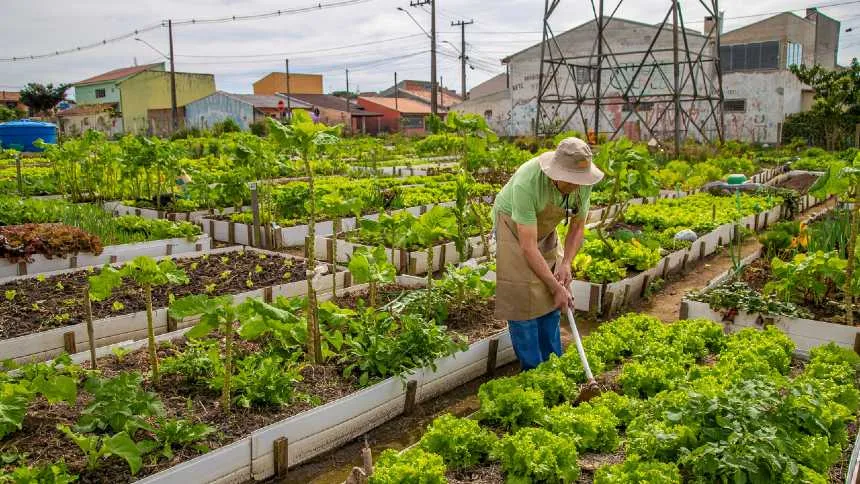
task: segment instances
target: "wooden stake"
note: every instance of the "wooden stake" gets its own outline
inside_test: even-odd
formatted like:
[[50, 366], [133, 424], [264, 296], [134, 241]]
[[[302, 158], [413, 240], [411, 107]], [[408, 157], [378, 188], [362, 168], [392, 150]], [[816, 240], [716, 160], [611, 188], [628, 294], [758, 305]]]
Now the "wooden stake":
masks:
[[288, 439], [285, 437], [279, 437], [273, 442], [273, 447], [275, 470], [275, 477], [280, 478], [286, 478], [288, 471]]
[[682, 301], [680, 305], [679, 314], [679, 319], [682, 320], [688, 319], [689, 313], [689, 303], [686, 301]]
[[[85, 301], [86, 319], [87, 332], [90, 352], [91, 369], [97, 369], [96, 348], [94, 333], [93, 317], [91, 301], [89, 295], [89, 285], [83, 289], [83, 296]], [[74, 333], [71, 333], [72, 335], [71, 342], [74, 347]]]
[[63, 334], [64, 345], [64, 349], [69, 355], [77, 353], [76, 348], [75, 333], [70, 331]]
[[495, 373], [497, 362], [499, 341], [498, 338], [493, 338], [489, 340], [488, 356], [486, 370], [486, 376], [492, 377]]
[[407, 382], [405, 398], [404, 414], [408, 415], [413, 413], [416, 407], [417, 385], [417, 380], [411, 380]]

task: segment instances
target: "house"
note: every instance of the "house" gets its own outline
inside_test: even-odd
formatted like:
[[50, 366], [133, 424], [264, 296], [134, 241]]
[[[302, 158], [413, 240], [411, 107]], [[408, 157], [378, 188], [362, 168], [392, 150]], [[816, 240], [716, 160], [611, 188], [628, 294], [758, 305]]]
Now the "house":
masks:
[[16, 91], [0, 91], [0, 106], [6, 107], [10, 109], [22, 111], [26, 113], [29, 108], [20, 101], [20, 92]]
[[283, 93], [288, 91], [292, 94], [323, 94], [323, 76], [318, 74], [312, 74], [290, 73], [290, 90], [287, 89], [286, 76], [286, 72], [272, 72], [253, 83], [253, 93], [257, 95], [274, 95], [279, 92]]
[[75, 136], [92, 129], [103, 132], [109, 136], [119, 135], [123, 133], [123, 126], [122, 119], [113, 108], [117, 104], [108, 103], [88, 104], [77, 105], [61, 111], [57, 115], [60, 132], [69, 136]]
[[785, 12], [725, 33], [721, 35], [720, 58], [723, 71], [724, 119], [727, 138], [754, 142], [775, 144], [781, 141], [783, 123], [787, 115], [808, 110], [813, 105], [814, 92], [810, 87], [802, 84], [790, 70], [791, 65], [819, 65], [826, 69], [835, 69], [840, 31], [839, 22], [811, 8], [801, 17], [790, 12]]
[[[421, 135], [426, 134], [426, 119], [431, 113], [429, 104], [409, 98], [400, 98], [377, 96], [359, 97], [357, 101], [359, 105], [368, 110], [382, 114], [377, 123], [377, 131], [368, 130], [371, 134], [380, 133], [394, 133], [398, 132], [408, 135]], [[440, 109], [439, 115], [444, 117], [444, 110]]]
[[[75, 96], [78, 107], [95, 106], [100, 107], [77, 110], [68, 110], [58, 113], [61, 129], [64, 124], [71, 129], [85, 126], [95, 129], [105, 125], [105, 132], [110, 133], [119, 126], [120, 131], [140, 134], [149, 133], [165, 133], [164, 127], [153, 124], [160, 118], [157, 114], [150, 118], [149, 111], [169, 109], [172, 115], [171, 73], [164, 70], [164, 62], [117, 69], [74, 83]], [[183, 73], [175, 72], [177, 106], [180, 107], [192, 101], [203, 97], [215, 91], [214, 75], [208, 74]], [[116, 122], [105, 123], [103, 119], [106, 112], [112, 112], [111, 116]], [[65, 123], [62, 119], [70, 117], [76, 118]]]
[[482, 115], [487, 122], [489, 127], [498, 133], [505, 133], [508, 127], [510, 110], [510, 92], [508, 88], [508, 78], [506, 73], [502, 73], [472, 88], [469, 92], [467, 100], [453, 106], [451, 110], [460, 113], [473, 113]]
[[[368, 109], [351, 100], [348, 108], [346, 99], [337, 96], [321, 94], [294, 94], [290, 94], [291, 105], [295, 105], [296, 101], [307, 106], [312, 110], [316, 108], [319, 112], [319, 122], [329, 125], [343, 125], [345, 130], [350, 133], [377, 133], [381, 130], [383, 114]], [[280, 93], [278, 95], [286, 99], [286, 94]]]
[[[277, 95], [237, 94], [217, 91], [209, 95], [187, 104], [184, 111], [185, 126], [203, 129], [210, 129], [216, 124], [229, 118], [234, 120], [243, 130], [249, 130], [251, 124], [258, 122], [268, 117], [281, 117], [285, 108], [285, 99]], [[296, 100], [292, 105], [292, 109], [310, 109], [311, 105]]]
[[[432, 97], [432, 87], [430, 81], [404, 80], [391, 87], [380, 92], [378, 96], [387, 97], [395, 97], [415, 100], [430, 105]], [[437, 91], [438, 106], [447, 110], [454, 105], [463, 101], [462, 97], [454, 91], [437, 85]]]

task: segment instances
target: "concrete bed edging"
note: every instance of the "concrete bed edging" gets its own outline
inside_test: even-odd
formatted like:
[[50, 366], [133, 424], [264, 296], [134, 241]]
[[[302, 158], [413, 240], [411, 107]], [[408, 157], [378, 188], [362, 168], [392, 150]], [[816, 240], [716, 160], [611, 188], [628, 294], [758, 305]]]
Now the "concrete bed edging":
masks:
[[[408, 395], [413, 395], [414, 404], [422, 403], [515, 360], [512, 344], [507, 329], [493, 335], [475, 342], [465, 351], [436, 360], [434, 369], [429, 367], [414, 370], [403, 378], [392, 377], [338, 399], [263, 427], [235, 442], [137, 481], [146, 484], [171, 484], [185, 482], [228, 484], [267, 479], [276, 474], [275, 451], [276, 441], [287, 439], [286, 466], [295, 466], [344, 444], [401, 414], [406, 410]], [[410, 276], [397, 276], [397, 282], [403, 286], [422, 287], [426, 280]], [[160, 340], [181, 336], [188, 329], [160, 336]], [[146, 345], [146, 340], [129, 343], [126, 347], [140, 348]], [[364, 284], [347, 288], [345, 292], [360, 291], [368, 286]], [[74, 355], [73, 360], [86, 360], [88, 354]], [[107, 348], [99, 350], [107, 354]]]
[[[69, 340], [74, 341], [74, 352], [89, 348], [89, 341], [85, 321], [77, 324], [0, 340], [0, 360], [11, 359], [17, 362], [50, 359], [64, 352], [68, 352]], [[138, 339], [146, 336], [147, 326], [146, 310], [133, 313], [99, 319], [93, 322], [96, 345], [100, 347], [123, 341]], [[292, 296], [305, 295], [308, 281], [304, 280], [264, 287], [231, 295], [236, 303], [251, 297], [258, 297], [268, 300], [281, 296]], [[168, 318], [167, 308], [153, 308], [153, 326], [157, 335], [192, 326], [197, 320], [174, 321]], [[205, 254], [216, 255], [249, 250], [263, 254], [299, 259], [303, 258], [252, 248], [229, 247], [202, 252], [160, 257], [158, 259], [170, 257], [175, 259], [197, 257]], [[317, 280], [317, 290], [324, 292], [331, 289], [331, 275], [329, 274]], [[342, 270], [337, 273], [337, 282], [341, 288], [348, 282], [347, 271]], [[47, 276], [77, 272], [82, 269], [72, 269], [43, 274]], [[37, 276], [22, 276], [26, 278], [32, 278]]]
[[0, 260], [0, 283], [4, 283], [21, 276], [52, 272], [67, 269], [75, 269], [127, 261], [139, 256], [148, 256], [152, 257], [165, 256], [201, 251], [212, 248], [213, 241], [205, 232], [191, 240], [184, 238], [161, 239], [152, 241], [106, 246], [101, 254], [97, 256], [90, 253], [80, 253], [70, 256], [48, 258], [40, 254], [35, 254], [32, 262], [25, 262], [12, 263], [5, 260]]

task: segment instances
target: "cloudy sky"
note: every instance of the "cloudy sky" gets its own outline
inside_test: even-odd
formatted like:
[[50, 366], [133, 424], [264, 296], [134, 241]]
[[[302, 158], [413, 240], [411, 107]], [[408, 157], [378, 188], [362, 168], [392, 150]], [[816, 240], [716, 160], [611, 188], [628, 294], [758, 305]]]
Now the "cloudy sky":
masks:
[[[291, 58], [291, 71], [323, 73], [326, 92], [345, 88], [345, 69], [350, 68], [350, 88], [365, 91], [378, 90], [392, 85], [395, 70], [401, 78], [422, 79], [429, 78], [429, 40], [400, 7], [412, 14], [428, 31], [430, 23], [429, 7], [409, 8], [409, 0], [356, 0], [350, 5], [252, 20], [177, 25], [174, 30], [177, 71], [214, 73], [218, 89], [242, 93], [251, 92], [251, 83], [271, 71], [283, 71], [285, 56]], [[5, 1], [0, 19], [0, 58], [42, 54], [99, 42], [158, 24], [164, 19], [197, 20], [250, 15], [338, 2], [344, 0], [134, 0], [75, 0], [72, 4], [55, 0]], [[467, 71], [469, 87], [503, 71], [499, 59], [539, 41], [544, 1], [538, 0], [437, 0], [438, 29], [440, 33], [439, 73], [445, 85], [459, 90], [459, 29], [451, 26], [452, 20], [473, 19], [475, 24], [467, 27], [467, 51], [474, 68]], [[73, 82], [119, 67], [159, 61], [163, 59], [155, 50], [168, 52], [168, 29], [159, 27], [137, 35], [153, 48], [131, 37], [92, 49], [43, 59], [0, 63], [0, 90], [19, 89], [28, 82]], [[727, 30], [760, 20], [772, 13], [794, 9], [801, 14], [807, 5], [800, 0], [722, 0], [719, 7], [725, 12]], [[860, 0], [828, 0], [816, 5], [833, 5], [821, 11], [843, 22], [839, 59], [843, 64], [860, 55]], [[562, 0], [552, 22], [558, 33], [593, 18], [584, 1]], [[670, 4], [656, 9], [654, 0], [624, 0], [617, 15], [642, 22], [659, 22]], [[688, 28], [701, 29], [705, 9], [697, 2], [690, 1], [682, 3]]]

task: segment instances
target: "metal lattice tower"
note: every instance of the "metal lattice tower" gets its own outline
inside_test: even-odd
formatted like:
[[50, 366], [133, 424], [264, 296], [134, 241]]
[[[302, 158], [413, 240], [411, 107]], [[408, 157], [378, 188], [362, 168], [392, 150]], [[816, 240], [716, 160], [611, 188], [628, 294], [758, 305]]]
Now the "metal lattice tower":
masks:
[[[703, 141], [723, 140], [722, 77], [719, 59], [720, 35], [718, 0], [698, 0], [709, 15], [704, 34], [685, 28], [681, 3], [672, 0], [661, 24], [651, 25], [625, 20], [618, 15], [624, 0], [617, 0], [607, 15], [605, 0], [590, 0], [595, 22], [583, 25], [583, 38], [591, 39], [591, 45], [565, 38], [570, 32], [556, 36], [551, 26], [552, 17], [561, 0], [545, 0], [535, 131], [538, 135], [554, 134], [567, 129], [581, 129], [588, 133], [606, 134], [609, 139], [634, 135], [646, 140], [652, 139], [679, 152], [683, 140], [690, 137]], [[652, 34], [640, 38], [650, 42], [645, 49], [625, 38], [637, 24]], [[625, 44], [635, 44], [634, 48], [625, 48]], [[621, 23], [623, 28], [612, 28]]]

